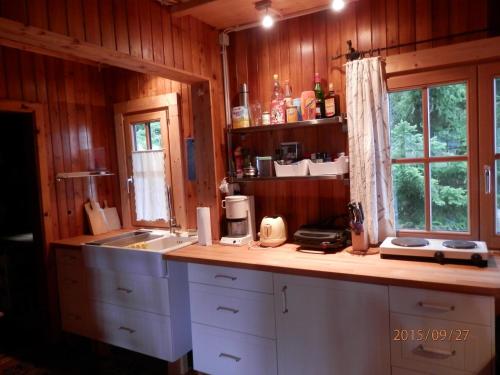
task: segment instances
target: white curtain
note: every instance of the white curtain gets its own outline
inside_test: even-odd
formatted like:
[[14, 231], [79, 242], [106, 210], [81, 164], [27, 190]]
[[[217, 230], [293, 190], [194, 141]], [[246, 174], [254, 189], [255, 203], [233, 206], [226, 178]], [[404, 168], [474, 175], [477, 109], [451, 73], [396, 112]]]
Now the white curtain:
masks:
[[162, 149], [157, 151], [137, 152], [132, 152], [132, 159], [135, 199], [135, 204], [137, 220], [154, 221], [163, 219], [167, 221], [170, 218], [167, 200], [167, 188], [165, 178], [165, 174], [164, 153]]
[[387, 90], [380, 58], [367, 58], [347, 63], [346, 71], [346, 94], [349, 136], [350, 184], [351, 200], [361, 202], [364, 208], [365, 228], [368, 232], [370, 244], [376, 244], [386, 237], [395, 235], [395, 231], [390, 152], [388, 114]]

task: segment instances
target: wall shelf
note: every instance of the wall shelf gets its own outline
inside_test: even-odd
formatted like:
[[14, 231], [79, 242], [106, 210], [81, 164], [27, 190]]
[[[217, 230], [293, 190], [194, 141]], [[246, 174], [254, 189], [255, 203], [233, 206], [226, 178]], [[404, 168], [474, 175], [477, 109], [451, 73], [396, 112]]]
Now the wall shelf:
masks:
[[317, 119], [284, 124], [274, 125], [270, 125], [256, 126], [243, 128], [231, 129], [227, 129], [228, 134], [245, 134], [258, 132], [275, 131], [303, 128], [313, 128], [317, 127], [330, 126], [341, 125], [344, 132], [347, 132], [347, 123], [339, 116], [332, 117], [334, 118]]
[[113, 176], [114, 174], [107, 171], [82, 171], [80, 172], [65, 172], [57, 173], [56, 178], [57, 181], [61, 181], [63, 180], [75, 178], [94, 177], [98, 177]]
[[233, 183], [257, 182], [264, 181], [278, 181], [309, 180], [334, 180], [341, 181], [348, 185], [349, 181], [349, 174], [343, 175], [333, 175], [313, 176], [307, 175], [309, 176], [296, 176], [278, 177], [274, 176], [270, 177], [250, 177], [236, 178], [232, 177], [228, 179], [228, 182]]

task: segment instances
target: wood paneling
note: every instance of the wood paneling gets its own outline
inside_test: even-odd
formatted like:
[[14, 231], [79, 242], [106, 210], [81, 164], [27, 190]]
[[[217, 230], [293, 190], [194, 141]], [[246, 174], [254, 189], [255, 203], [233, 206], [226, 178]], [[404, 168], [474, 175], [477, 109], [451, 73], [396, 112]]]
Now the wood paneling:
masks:
[[[272, 89], [271, 79], [273, 73], [279, 73], [281, 81], [289, 79], [292, 86], [294, 98], [300, 96], [301, 91], [313, 89], [313, 72], [321, 73], [323, 90], [327, 90], [328, 82], [332, 82], [336, 90], [340, 93], [341, 111], [345, 113], [345, 77], [344, 70], [345, 58], [331, 59], [337, 55], [346, 52], [346, 41], [351, 40], [355, 49], [368, 50], [400, 45], [460, 33], [482, 30], [488, 27], [488, 0], [459, 0], [460, 6], [455, 5], [455, 1], [409, 0], [360, 0], [349, 4], [338, 14], [328, 10], [318, 13], [277, 23], [271, 30], [256, 28], [231, 34], [230, 57], [230, 76], [232, 105], [238, 105], [238, 85], [245, 82], [249, 83], [250, 101], [262, 102], [263, 110], [268, 110]], [[349, 198], [348, 188], [335, 181], [290, 181], [278, 183], [271, 182], [245, 183], [243, 192], [256, 195], [257, 226], [262, 216], [268, 214], [284, 214], [289, 223], [289, 237], [299, 225], [345, 212], [345, 205]], [[308, 132], [290, 132], [285, 136], [281, 133], [260, 134], [256, 140], [250, 136], [240, 143], [253, 151], [253, 155], [272, 155], [281, 141], [300, 141], [307, 152], [324, 151], [334, 153], [347, 150], [347, 140], [344, 133], [323, 131]], [[404, 46], [382, 51], [383, 56], [398, 54], [439, 45], [478, 39], [485, 36], [484, 32], [454, 38], [450, 37], [438, 42]], [[470, 20], [469, 11], [474, 7], [474, 21]]]
[[[108, 139], [114, 140], [113, 128], [109, 125], [113, 118], [103, 99], [104, 86], [101, 73], [94, 67], [47, 57], [42, 57], [29, 53], [1, 47], [0, 64], [5, 72], [5, 81], [7, 85], [7, 92], [0, 92], [0, 99], [15, 99], [41, 103], [46, 117], [48, 176], [51, 188], [51, 213], [54, 238], [83, 234], [86, 228], [83, 210], [83, 202], [89, 198], [91, 191], [101, 200], [107, 199], [111, 204], [118, 204], [116, 192], [112, 177], [96, 178], [92, 185], [87, 179], [78, 179], [55, 182], [55, 173], [85, 170], [95, 167], [95, 161], [90, 159], [96, 150], [103, 149], [103, 166], [116, 171], [115, 165], [110, 156], [115, 153], [114, 142], [108, 143]], [[87, 107], [92, 116], [86, 118], [85, 111]]]

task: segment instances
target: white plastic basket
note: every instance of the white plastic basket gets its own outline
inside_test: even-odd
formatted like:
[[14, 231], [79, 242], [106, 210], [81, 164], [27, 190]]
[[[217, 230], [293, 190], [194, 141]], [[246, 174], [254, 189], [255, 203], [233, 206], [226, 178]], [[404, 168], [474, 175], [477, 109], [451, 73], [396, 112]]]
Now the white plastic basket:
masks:
[[275, 171], [277, 177], [300, 176], [308, 176], [309, 159], [305, 159], [296, 163], [285, 165], [281, 165], [274, 161]]
[[341, 175], [349, 173], [349, 165], [346, 157], [342, 157], [333, 162], [329, 162], [315, 163], [309, 160], [309, 171], [310, 175], [314, 176], [329, 175]]

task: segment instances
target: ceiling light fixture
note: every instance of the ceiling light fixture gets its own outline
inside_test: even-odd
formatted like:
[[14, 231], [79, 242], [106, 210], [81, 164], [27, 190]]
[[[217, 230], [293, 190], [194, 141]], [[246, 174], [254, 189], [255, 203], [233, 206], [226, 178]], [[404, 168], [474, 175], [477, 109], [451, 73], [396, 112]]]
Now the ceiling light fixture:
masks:
[[345, 6], [345, 1], [343, 0], [333, 0], [332, 5], [332, 9], [337, 12], [341, 11]]
[[274, 20], [272, 16], [271, 15], [267, 13], [267, 10], [266, 13], [262, 20], [262, 26], [267, 29], [271, 28], [274, 24]]

